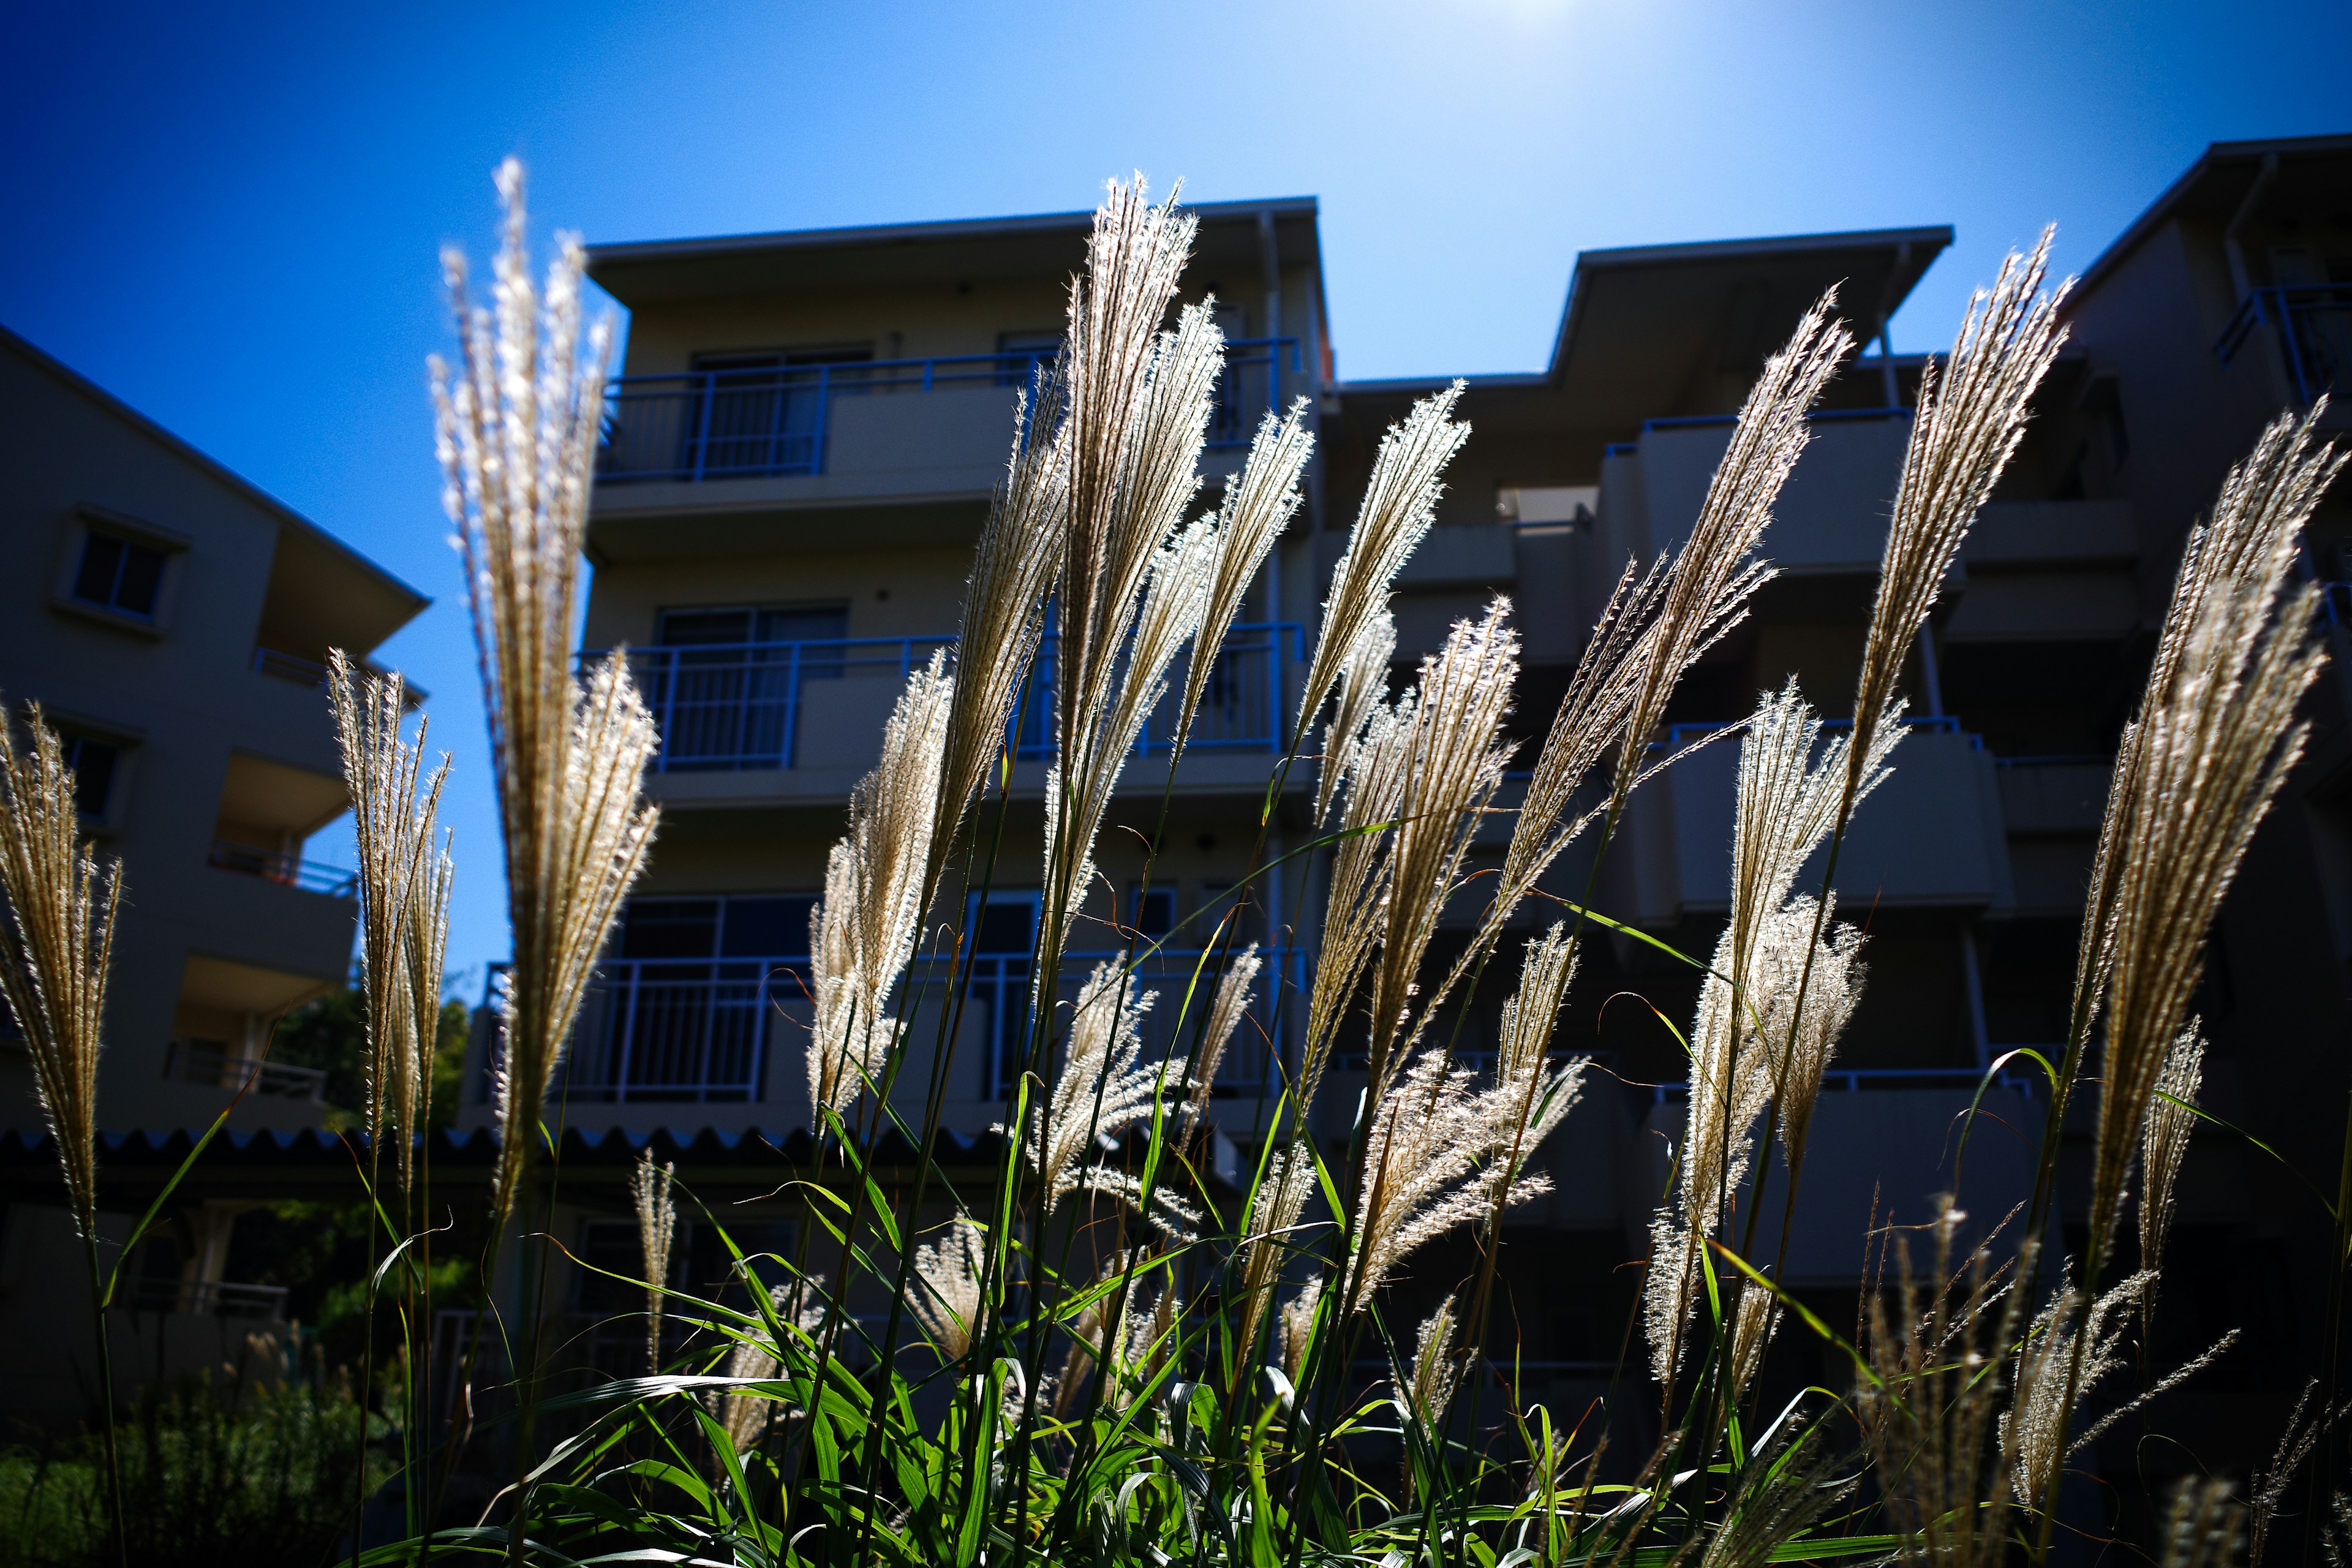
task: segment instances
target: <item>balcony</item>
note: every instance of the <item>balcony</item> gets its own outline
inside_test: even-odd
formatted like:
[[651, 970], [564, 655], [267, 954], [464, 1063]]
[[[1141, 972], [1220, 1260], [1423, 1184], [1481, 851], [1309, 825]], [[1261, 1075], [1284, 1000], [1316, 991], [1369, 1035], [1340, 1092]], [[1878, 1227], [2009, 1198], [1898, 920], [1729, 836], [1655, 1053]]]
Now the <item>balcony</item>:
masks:
[[351, 899], [356, 894], [356, 873], [289, 854], [216, 837], [209, 847], [206, 863], [214, 868], [340, 899]]
[[[627, 657], [663, 736], [653, 771], [671, 774], [809, 770], [854, 776], [873, 764], [885, 723], [910, 673], [957, 639], [944, 637], [634, 647]], [[1265, 623], [1232, 627], [1213, 663], [1187, 752], [1275, 754], [1283, 742], [1287, 667], [1304, 660], [1303, 628], [1295, 623]], [[1045, 761], [1051, 750], [1051, 692], [1057, 638], [1043, 638], [1030, 690], [1012, 737], [1019, 762]], [[1137, 754], [1165, 755], [1171, 745], [1173, 694], [1149, 719]]]
[[2299, 406], [2308, 407], [2321, 394], [2336, 392], [2345, 384], [2347, 366], [2352, 366], [2352, 289], [2340, 284], [2253, 289], [2215, 345], [2216, 355], [2226, 365], [2261, 327], [2273, 330], [2290, 386]]
[[[1887, 409], [1819, 412], [1811, 416], [1811, 439], [1773, 508], [1774, 520], [1761, 552], [1785, 574], [1874, 574], [1879, 567], [1889, 512], [1910, 432], [1911, 410]], [[1602, 515], [1615, 548], [1644, 558], [1676, 549], [1690, 532], [1736, 428], [1734, 416], [1657, 418], [1645, 422], [1639, 443], [1612, 446], [1603, 470]]]
[[259, 1098], [310, 1104], [320, 1104], [327, 1075], [320, 1069], [249, 1059], [231, 1055], [218, 1045], [173, 1040], [168, 1047], [163, 1072], [165, 1079], [199, 1088], [216, 1089], [234, 1093], [248, 1090]]
[[[1051, 353], [1014, 353], [925, 359], [713, 370], [617, 378], [611, 383], [597, 476], [602, 483], [674, 482], [883, 471], [924, 467], [1001, 466], [1011, 435], [1014, 394], [1037, 383]], [[1297, 340], [1279, 338], [1230, 342], [1207, 437], [1212, 448], [1244, 448], [1264, 413], [1278, 405], [1284, 374], [1299, 374]]]
[[139, 1279], [132, 1283], [125, 1305], [134, 1312], [158, 1312], [246, 1320], [267, 1323], [283, 1322], [289, 1292], [286, 1287], [206, 1280], [167, 1279]]
[[[1839, 861], [1835, 888], [1847, 909], [2006, 905], [2011, 896], [2000, 799], [1992, 758], [1949, 717], [1908, 721], [1906, 736], [1890, 757], [1891, 775], [1857, 809]], [[1627, 808], [1622, 853], [1612, 855], [1605, 873], [1619, 879], [1620, 897], [1635, 923], [1656, 927], [1693, 915], [1718, 915], [1727, 909], [1738, 746], [1727, 738], [1684, 760], [1634, 794]], [[1827, 850], [1818, 850], [1799, 878], [1800, 889], [1817, 890]], [[1679, 747], [1710, 726], [1687, 725], [1670, 728], [1667, 743]]]
[[[745, 1104], [771, 1100], [771, 1047], [782, 1052], [785, 1092], [798, 1098], [811, 1005], [807, 955], [697, 959], [608, 959], [593, 979], [562, 1071], [565, 1095], [574, 1103]], [[961, 1017], [962, 1061], [976, 1062], [977, 1099], [1002, 1098], [1025, 1047], [1033, 958], [1024, 952], [975, 954]], [[1303, 984], [1304, 950], [1286, 948], [1268, 954], [1253, 1016], [1230, 1044], [1219, 1079], [1223, 1088], [1255, 1089], [1271, 1081], [1275, 994], [1272, 974], [1295, 988]], [[1142, 959], [1138, 969], [1143, 987], [1161, 992], [1161, 1003], [1142, 1018], [1146, 1055], [1184, 1048], [1199, 1014], [1185, 1021], [1186, 1040], [1174, 1038], [1181, 1000], [1202, 958], [1202, 950], [1168, 948]], [[917, 960], [897, 1005], [913, 1015], [908, 1037], [913, 1048], [929, 1051], [940, 1025], [935, 1007], [953, 977], [945, 960]], [[1067, 954], [1059, 988], [1063, 1002], [1072, 1001], [1095, 964], [1121, 956], [1116, 950]], [[486, 1071], [478, 1089], [487, 1096], [490, 1079]]]

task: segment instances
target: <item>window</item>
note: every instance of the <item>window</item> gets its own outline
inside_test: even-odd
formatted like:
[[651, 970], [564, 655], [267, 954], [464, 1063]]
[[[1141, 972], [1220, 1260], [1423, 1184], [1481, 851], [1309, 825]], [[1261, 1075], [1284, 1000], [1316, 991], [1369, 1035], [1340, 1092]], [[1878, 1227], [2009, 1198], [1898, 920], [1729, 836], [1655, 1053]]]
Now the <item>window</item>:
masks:
[[622, 918], [618, 956], [624, 960], [767, 959], [797, 957], [808, 952], [808, 921], [817, 900], [809, 894], [688, 899], [632, 899]]
[[713, 646], [842, 640], [846, 637], [847, 607], [839, 605], [769, 607], [721, 606], [666, 611], [661, 617], [658, 641], [664, 646]]
[[79, 816], [88, 822], [104, 820], [110, 804], [121, 750], [117, 745], [78, 735], [61, 735], [63, 760], [74, 773], [76, 804]]
[[115, 535], [93, 531], [87, 533], [70, 592], [74, 598], [144, 620], [154, 619], [165, 558], [164, 552]]
[[1145, 940], [1155, 941], [1167, 937], [1173, 931], [1176, 922], [1177, 887], [1172, 883], [1163, 883], [1146, 888], [1129, 886], [1125, 903], [1119, 912], [1122, 920]]

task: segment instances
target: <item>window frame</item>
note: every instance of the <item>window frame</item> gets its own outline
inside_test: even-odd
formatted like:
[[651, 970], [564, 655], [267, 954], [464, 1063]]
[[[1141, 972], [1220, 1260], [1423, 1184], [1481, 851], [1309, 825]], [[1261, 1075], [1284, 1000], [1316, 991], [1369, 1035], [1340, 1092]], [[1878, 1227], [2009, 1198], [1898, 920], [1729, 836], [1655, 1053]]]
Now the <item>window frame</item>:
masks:
[[[163, 637], [169, 628], [186, 567], [178, 558], [187, 554], [194, 542], [184, 533], [90, 502], [75, 505], [62, 536], [51, 583], [51, 607], [84, 620], [152, 639]], [[77, 587], [84, 560], [93, 536], [106, 537], [163, 555], [152, 613], [144, 616], [79, 596]]]

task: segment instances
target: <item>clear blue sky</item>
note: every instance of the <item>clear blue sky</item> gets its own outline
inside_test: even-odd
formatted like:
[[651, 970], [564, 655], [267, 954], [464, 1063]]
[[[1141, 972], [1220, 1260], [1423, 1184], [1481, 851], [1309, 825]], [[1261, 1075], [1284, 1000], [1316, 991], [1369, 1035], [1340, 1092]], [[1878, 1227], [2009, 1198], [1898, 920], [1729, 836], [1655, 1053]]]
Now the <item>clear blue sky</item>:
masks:
[[434, 258], [447, 238], [487, 254], [493, 212], [488, 173], [509, 151], [530, 163], [537, 216], [600, 241], [1081, 208], [1107, 176], [1139, 168], [1201, 200], [1318, 195], [1342, 376], [1520, 370], [1542, 363], [1579, 248], [1942, 222], [1958, 235], [1895, 325], [1898, 350], [1937, 346], [2003, 249], [2057, 220], [2062, 265], [2079, 269], [2211, 141], [2352, 131], [2352, 5], [1732, 3], [1727, 0], [1478, 0], [1256, 4], [16, 6], [0, 63], [0, 320], [371, 554], [437, 600], [387, 653], [434, 693], [435, 737], [455, 750], [461, 879], [452, 969], [503, 955], [507, 938], [470, 648], [438, 509], [421, 364], [446, 339]]

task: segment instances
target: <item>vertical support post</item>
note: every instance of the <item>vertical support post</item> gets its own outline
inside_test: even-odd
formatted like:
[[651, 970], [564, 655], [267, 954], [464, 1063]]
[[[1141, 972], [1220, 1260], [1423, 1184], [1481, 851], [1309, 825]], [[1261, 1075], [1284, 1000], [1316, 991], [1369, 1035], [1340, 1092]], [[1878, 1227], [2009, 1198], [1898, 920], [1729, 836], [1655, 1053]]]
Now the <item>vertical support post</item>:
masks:
[[712, 405], [715, 401], [715, 372], [703, 372], [696, 379], [698, 383], [697, 433], [694, 445], [692, 477], [698, 483], [705, 479]]
[[795, 756], [798, 708], [802, 689], [801, 653], [803, 645], [795, 642], [787, 645], [787, 680], [784, 697], [784, 721], [780, 750], [779, 766], [789, 768], [793, 765]]
[[1964, 975], [1964, 986], [1976, 1062], [1979, 1069], [1989, 1067], [1991, 1057], [1983, 996], [1979, 959], [1972, 924], [1963, 923], [1960, 928], [1960, 942]]

